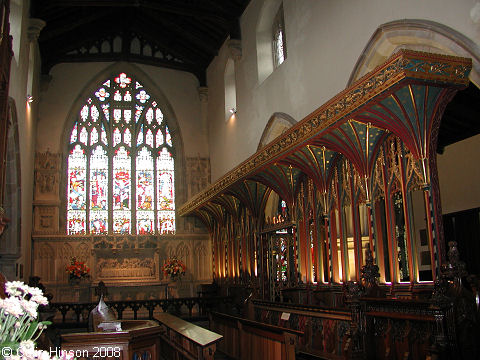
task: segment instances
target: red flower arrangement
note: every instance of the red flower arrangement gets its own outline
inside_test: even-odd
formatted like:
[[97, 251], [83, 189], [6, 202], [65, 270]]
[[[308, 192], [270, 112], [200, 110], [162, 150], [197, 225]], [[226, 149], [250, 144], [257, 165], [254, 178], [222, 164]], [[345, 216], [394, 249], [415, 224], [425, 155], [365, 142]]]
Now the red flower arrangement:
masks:
[[171, 257], [173, 258], [167, 259], [162, 268], [163, 274], [164, 272], [165, 277], [170, 276], [173, 280], [177, 277], [181, 275], [185, 275], [186, 267], [182, 262], [175, 257]]
[[74, 257], [73, 258], [72, 256], [70, 265], [66, 267], [66, 271], [69, 275], [69, 278], [73, 280], [74, 279], [79, 279], [86, 278], [90, 276], [89, 274], [90, 270], [85, 264], [85, 262], [79, 261]]

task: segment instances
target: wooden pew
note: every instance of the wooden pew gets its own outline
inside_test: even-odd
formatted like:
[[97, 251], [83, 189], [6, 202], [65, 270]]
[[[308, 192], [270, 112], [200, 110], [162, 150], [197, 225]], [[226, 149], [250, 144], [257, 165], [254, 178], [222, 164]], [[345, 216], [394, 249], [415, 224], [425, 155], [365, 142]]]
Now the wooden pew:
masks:
[[177, 360], [186, 359], [192, 360], [196, 359], [201, 360], [213, 360], [216, 349], [216, 344], [222, 339], [222, 335], [220, 335], [167, 313], [161, 313], [155, 317], [160, 323], [161, 330], [160, 335], [161, 340], [160, 343], [162, 356], [166, 359], [173, 359]]
[[292, 329], [267, 324], [216, 312], [209, 313], [210, 324], [210, 328], [224, 335], [224, 340], [219, 343], [219, 349], [227, 355], [233, 358], [243, 360], [258, 359], [295, 360], [296, 348], [299, 337], [304, 336], [303, 332]]
[[312, 305], [271, 302], [259, 300], [252, 300], [252, 319], [260, 322], [293, 329], [304, 332], [304, 336], [300, 338], [296, 348], [297, 352], [323, 359], [339, 360], [348, 358], [347, 350], [350, 343], [350, 337], [351, 311], [347, 309], [335, 309]]

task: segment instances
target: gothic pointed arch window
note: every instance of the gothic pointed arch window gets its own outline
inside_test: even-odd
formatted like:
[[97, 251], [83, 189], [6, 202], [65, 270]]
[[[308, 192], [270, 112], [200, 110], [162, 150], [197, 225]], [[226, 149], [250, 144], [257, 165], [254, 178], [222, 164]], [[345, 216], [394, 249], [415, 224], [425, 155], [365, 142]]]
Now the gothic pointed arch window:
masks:
[[143, 86], [132, 76], [120, 72], [103, 82], [86, 100], [80, 110], [71, 130], [69, 138], [67, 173], [67, 235], [90, 234], [96, 235], [109, 234], [173, 234], [175, 230], [174, 146], [167, 122], [159, 105]]
[[283, 4], [281, 4], [275, 16], [272, 26], [272, 34], [273, 64], [275, 69], [282, 64], [285, 60], [287, 56], [286, 40], [285, 33], [285, 26], [284, 17]]

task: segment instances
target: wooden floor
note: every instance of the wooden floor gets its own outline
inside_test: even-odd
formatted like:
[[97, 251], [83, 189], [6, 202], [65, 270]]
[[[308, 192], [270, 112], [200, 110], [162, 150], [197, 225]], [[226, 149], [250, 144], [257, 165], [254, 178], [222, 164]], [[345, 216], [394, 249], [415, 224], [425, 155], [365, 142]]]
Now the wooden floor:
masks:
[[234, 359], [221, 352], [217, 350], [215, 353], [214, 359], [219, 360], [232, 360]]

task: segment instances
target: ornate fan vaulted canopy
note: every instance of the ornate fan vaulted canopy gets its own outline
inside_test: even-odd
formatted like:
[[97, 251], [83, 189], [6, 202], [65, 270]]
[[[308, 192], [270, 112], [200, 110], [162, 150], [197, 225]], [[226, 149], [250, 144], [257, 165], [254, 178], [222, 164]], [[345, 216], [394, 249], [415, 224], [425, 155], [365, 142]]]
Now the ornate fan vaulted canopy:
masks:
[[42, 72], [47, 74], [54, 65], [62, 62], [129, 61], [187, 71], [197, 76], [201, 85], [205, 85], [205, 70], [228, 35], [232, 39], [240, 39], [239, 18], [248, 4], [249, 0], [83, 0], [35, 0], [31, 6], [31, 17], [44, 20], [46, 25], [40, 34], [39, 42], [42, 59]]
[[[321, 191], [326, 192], [331, 174], [331, 170], [337, 154], [344, 156], [353, 164], [367, 192], [367, 202], [372, 187], [371, 178], [379, 146], [388, 134], [393, 134], [405, 143], [424, 171], [422, 176], [425, 183], [429, 183], [428, 159], [435, 155], [440, 118], [445, 107], [458, 90], [467, 87], [471, 63], [469, 59], [405, 50], [401, 50], [386, 62], [335, 97], [246, 160], [207, 189], [182, 206], [180, 216], [196, 213], [224, 193], [236, 194], [243, 183], [258, 182], [275, 191], [287, 202], [293, 202], [297, 180], [302, 172], [311, 177]], [[265, 197], [263, 192], [257, 196]], [[242, 196], [237, 197], [244, 202]], [[250, 201], [245, 206], [250, 207]]]

